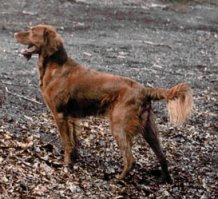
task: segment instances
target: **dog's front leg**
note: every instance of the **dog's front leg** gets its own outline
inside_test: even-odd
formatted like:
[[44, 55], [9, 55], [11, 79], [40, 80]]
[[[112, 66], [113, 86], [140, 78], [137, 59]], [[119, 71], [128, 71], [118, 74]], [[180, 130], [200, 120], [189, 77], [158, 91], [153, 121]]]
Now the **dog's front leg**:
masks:
[[68, 165], [72, 163], [71, 157], [73, 154], [75, 150], [76, 144], [76, 135], [73, 129], [72, 130], [73, 126], [74, 125], [70, 125], [70, 122], [68, 117], [64, 117], [62, 113], [59, 113], [55, 114], [53, 113], [55, 121], [57, 126], [60, 133], [61, 140], [64, 148], [64, 164], [68, 166]]
[[75, 157], [76, 153], [76, 140], [77, 142], [76, 133], [76, 127], [75, 120], [67, 115], [61, 112], [57, 112], [55, 106], [58, 103], [50, 96], [54, 96], [54, 94], [49, 90], [44, 91], [44, 93], [42, 89], [42, 94], [47, 106], [50, 110], [52, 114], [60, 134], [61, 139], [64, 149], [64, 164], [67, 165], [71, 164], [72, 162], [71, 157]]

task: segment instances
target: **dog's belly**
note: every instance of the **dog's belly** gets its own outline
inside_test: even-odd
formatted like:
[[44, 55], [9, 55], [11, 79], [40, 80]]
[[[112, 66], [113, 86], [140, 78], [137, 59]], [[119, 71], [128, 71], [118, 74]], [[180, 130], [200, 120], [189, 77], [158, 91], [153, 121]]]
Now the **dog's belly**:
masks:
[[103, 115], [107, 112], [109, 105], [108, 103], [101, 103], [101, 101], [96, 99], [86, 100], [87, 99], [78, 100], [74, 99], [70, 99], [68, 103], [66, 104], [61, 104], [58, 108], [57, 106], [57, 111], [64, 114], [66, 116], [70, 116], [79, 118], [88, 116], [97, 115]]

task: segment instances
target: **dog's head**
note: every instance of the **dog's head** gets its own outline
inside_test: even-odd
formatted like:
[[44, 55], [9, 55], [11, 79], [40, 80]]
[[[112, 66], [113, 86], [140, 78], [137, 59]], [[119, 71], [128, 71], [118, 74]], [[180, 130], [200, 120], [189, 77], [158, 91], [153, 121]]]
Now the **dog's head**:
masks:
[[27, 59], [31, 59], [32, 54], [39, 54], [45, 57], [50, 56], [56, 52], [63, 44], [63, 41], [59, 34], [56, 32], [55, 28], [49, 25], [38, 25], [31, 27], [29, 31], [19, 32], [15, 33], [15, 37], [18, 42], [24, 45], [25, 45], [29, 46], [21, 52]]

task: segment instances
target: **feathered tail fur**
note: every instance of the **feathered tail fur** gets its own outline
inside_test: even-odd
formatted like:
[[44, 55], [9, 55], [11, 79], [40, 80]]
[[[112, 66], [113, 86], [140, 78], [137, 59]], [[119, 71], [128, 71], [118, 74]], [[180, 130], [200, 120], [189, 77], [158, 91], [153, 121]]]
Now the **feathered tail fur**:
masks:
[[172, 124], [177, 125], [182, 124], [191, 114], [193, 107], [193, 103], [192, 90], [188, 84], [184, 83], [181, 83], [169, 89], [157, 88], [146, 88], [146, 95], [150, 97], [154, 100], [158, 100], [165, 99], [167, 103], [167, 107], [169, 115], [170, 121]]

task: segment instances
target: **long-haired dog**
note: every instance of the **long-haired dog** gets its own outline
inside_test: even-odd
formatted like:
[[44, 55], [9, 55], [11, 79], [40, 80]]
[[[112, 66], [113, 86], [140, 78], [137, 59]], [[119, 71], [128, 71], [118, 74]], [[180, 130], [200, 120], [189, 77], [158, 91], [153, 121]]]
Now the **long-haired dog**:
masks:
[[154, 115], [151, 105], [151, 100], [164, 100], [167, 104], [170, 120], [174, 124], [182, 124], [192, 111], [192, 90], [187, 84], [183, 83], [177, 85], [169, 89], [161, 88], [154, 88], [146, 87], [128, 78], [95, 71], [85, 67], [77, 63], [68, 56], [63, 45], [63, 41], [60, 35], [56, 31], [54, 27], [47, 25], [38, 25], [33, 27], [28, 31], [15, 33], [16, 40], [20, 43], [29, 47], [21, 52], [29, 60], [32, 54], [38, 54], [39, 87], [45, 102], [52, 113], [57, 126], [59, 130], [61, 139], [64, 147], [64, 163], [68, 165], [72, 163], [71, 156], [76, 149], [76, 130], [75, 125], [76, 119], [94, 115], [108, 115], [110, 122], [111, 131], [117, 143], [123, 157], [124, 163], [124, 168], [118, 178], [123, 179], [133, 166], [134, 160], [131, 150], [133, 137], [139, 133], [143, 136], [155, 153], [160, 163], [162, 170], [162, 179], [168, 183], [172, 182], [168, 169], [167, 162], [159, 141], [157, 128], [154, 119]]

